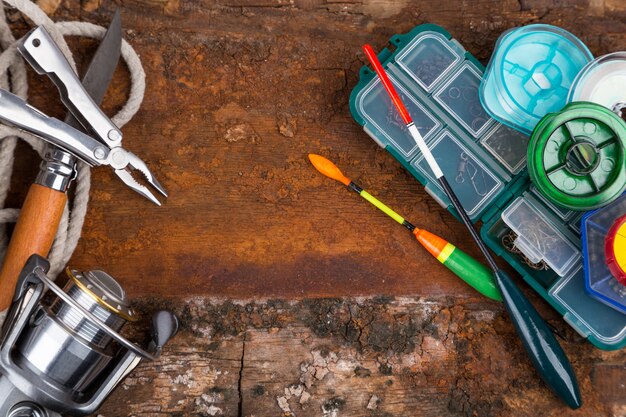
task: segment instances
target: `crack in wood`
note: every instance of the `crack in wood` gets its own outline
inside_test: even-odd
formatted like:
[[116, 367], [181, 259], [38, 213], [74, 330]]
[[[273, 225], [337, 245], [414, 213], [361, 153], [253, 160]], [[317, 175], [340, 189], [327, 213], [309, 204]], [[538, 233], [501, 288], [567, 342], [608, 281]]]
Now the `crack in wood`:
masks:
[[240, 367], [238, 381], [238, 394], [239, 398], [238, 409], [238, 417], [244, 417], [243, 410], [244, 401], [243, 398], [242, 386], [244, 367], [245, 355], [246, 337], [247, 333], [244, 329], [243, 335], [242, 346], [242, 350], [240, 362]]

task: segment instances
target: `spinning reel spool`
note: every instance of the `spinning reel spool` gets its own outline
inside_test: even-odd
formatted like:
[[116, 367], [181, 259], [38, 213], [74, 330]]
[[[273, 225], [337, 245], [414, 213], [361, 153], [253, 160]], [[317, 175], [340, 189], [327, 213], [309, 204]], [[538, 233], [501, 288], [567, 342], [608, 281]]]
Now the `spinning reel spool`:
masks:
[[151, 332], [147, 345], [142, 348], [119, 334], [126, 323], [137, 321], [122, 286], [112, 277], [103, 271], [67, 271], [69, 279], [63, 290], [45, 275], [50, 267], [46, 259], [33, 254], [22, 271], [10, 310], [2, 330], [0, 341], [0, 417], [56, 417], [62, 414], [78, 416], [93, 413], [123, 379], [143, 360], [156, 360], [163, 346], [178, 330], [178, 319], [170, 311], [158, 311], [153, 315]]

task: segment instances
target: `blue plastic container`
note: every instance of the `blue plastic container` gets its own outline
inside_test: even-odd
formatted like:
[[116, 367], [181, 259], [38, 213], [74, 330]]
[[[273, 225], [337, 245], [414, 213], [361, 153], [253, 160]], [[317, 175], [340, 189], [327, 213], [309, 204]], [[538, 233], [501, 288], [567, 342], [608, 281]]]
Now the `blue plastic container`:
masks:
[[582, 234], [585, 283], [587, 292], [595, 298], [621, 312], [626, 314], [626, 286], [622, 285], [612, 273], [607, 264], [605, 249], [605, 244], [608, 233], [615, 220], [626, 215], [626, 193], [614, 202], [602, 208], [584, 215], [582, 219]]
[[542, 117], [549, 113], [560, 111], [565, 105], [570, 88], [579, 71], [594, 58], [589, 50], [580, 40], [570, 33], [558, 27], [542, 24], [535, 24], [509, 30], [503, 33], [497, 41], [494, 54], [487, 67], [480, 89], [480, 99], [484, 107], [491, 116], [502, 123], [529, 135]]

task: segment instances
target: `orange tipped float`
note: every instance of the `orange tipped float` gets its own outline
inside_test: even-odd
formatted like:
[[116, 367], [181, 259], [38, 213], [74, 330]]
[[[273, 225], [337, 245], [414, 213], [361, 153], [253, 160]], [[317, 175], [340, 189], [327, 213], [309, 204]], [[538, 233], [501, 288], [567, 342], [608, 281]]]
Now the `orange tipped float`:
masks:
[[326, 158], [316, 154], [309, 154], [308, 156], [310, 161], [317, 170], [324, 175], [328, 177], [336, 180], [342, 183], [347, 186], [350, 184], [351, 180], [343, 175], [343, 174], [336, 165]]
[[413, 233], [421, 245], [435, 258], [480, 293], [495, 300], [501, 301], [502, 297], [495, 284], [490, 270], [470, 256], [466, 254], [444, 239], [423, 229], [419, 229], [345, 176], [336, 165], [326, 158], [315, 154], [309, 154], [309, 159], [318, 171], [328, 177], [340, 182], [372, 204]]

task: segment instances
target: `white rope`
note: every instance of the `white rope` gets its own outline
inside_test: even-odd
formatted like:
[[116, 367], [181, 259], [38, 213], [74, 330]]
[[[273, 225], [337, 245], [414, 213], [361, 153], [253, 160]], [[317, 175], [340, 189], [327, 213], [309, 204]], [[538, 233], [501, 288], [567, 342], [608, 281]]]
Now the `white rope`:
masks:
[[[77, 245], [83, 226], [89, 200], [90, 180], [90, 168], [85, 164], [79, 162], [73, 202], [67, 204], [53, 245], [49, 257], [51, 265], [50, 277], [55, 278], [69, 260]], [[39, 155], [43, 154], [45, 143], [35, 136], [1, 124], [0, 129], [0, 263], [6, 252], [7, 238], [5, 224], [17, 221], [19, 210], [12, 208], [4, 208], [11, 181], [16, 143], [19, 138], [28, 143]], [[35, 26], [43, 25], [58, 45], [75, 71], [76, 65], [64, 36], [77, 36], [101, 39], [107, 30], [103, 27], [85, 22], [53, 22], [36, 4], [29, 0], [2, 0], [7, 4], [16, 9], [33, 22]], [[16, 48], [16, 41], [8, 24], [4, 8], [0, 8], [0, 87], [11, 91], [26, 100], [28, 89], [25, 64]], [[120, 128], [130, 120], [138, 110], [142, 102], [145, 90], [145, 76], [140, 59], [131, 46], [123, 39], [121, 49], [121, 56], [129, 69], [131, 81], [131, 88], [128, 100], [122, 108], [111, 120]]]

